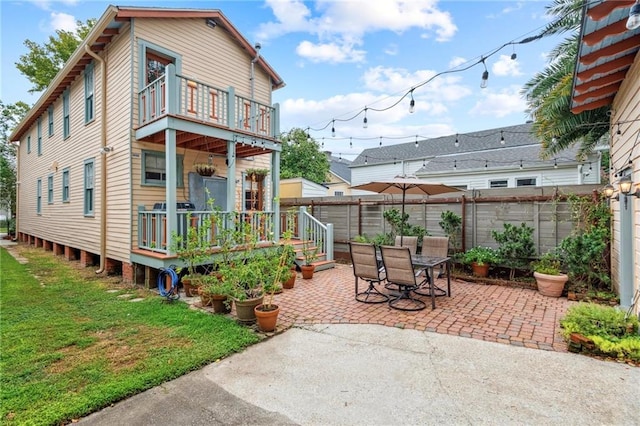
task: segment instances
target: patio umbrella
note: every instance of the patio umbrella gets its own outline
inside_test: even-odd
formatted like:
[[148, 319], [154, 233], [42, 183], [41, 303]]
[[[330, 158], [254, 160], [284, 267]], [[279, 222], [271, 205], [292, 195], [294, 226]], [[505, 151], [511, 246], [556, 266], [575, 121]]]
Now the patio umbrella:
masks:
[[[353, 189], [365, 190], [385, 194], [402, 194], [402, 217], [404, 217], [405, 209], [405, 200], [406, 194], [417, 195], [425, 195], [430, 196], [444, 193], [461, 191], [460, 189], [439, 183], [430, 182], [409, 176], [396, 176], [395, 178], [388, 180], [374, 181], [350, 187]], [[400, 234], [400, 243], [402, 246], [402, 228]]]

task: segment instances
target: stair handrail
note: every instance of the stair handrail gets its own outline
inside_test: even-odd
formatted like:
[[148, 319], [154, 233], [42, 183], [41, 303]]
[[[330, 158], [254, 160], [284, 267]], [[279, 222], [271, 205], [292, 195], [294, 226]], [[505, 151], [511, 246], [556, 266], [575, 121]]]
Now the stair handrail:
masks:
[[303, 241], [312, 241], [315, 246], [319, 246], [320, 250], [325, 253], [326, 260], [330, 261], [334, 261], [333, 223], [324, 224], [308, 212], [306, 207], [302, 206], [299, 209], [298, 234]]

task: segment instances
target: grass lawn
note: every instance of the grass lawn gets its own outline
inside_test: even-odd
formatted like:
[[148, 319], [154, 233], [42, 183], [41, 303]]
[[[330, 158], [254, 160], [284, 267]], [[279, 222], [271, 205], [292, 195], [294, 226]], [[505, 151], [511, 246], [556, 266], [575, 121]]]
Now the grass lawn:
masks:
[[[170, 303], [146, 290], [123, 286], [118, 279], [95, 277], [94, 268], [81, 268], [40, 249], [19, 247], [20, 253], [30, 261], [25, 265], [18, 263], [4, 248], [0, 249], [0, 345], [0, 424], [61, 424], [86, 415], [118, 401], [234, 353], [258, 341], [259, 337], [249, 329], [238, 325], [231, 319], [190, 309], [182, 302]], [[131, 302], [124, 294], [132, 294], [145, 300]]]

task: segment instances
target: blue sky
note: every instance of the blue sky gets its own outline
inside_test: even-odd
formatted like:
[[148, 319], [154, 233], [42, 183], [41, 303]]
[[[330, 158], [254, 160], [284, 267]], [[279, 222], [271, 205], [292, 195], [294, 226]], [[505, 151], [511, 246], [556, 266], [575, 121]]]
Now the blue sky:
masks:
[[[420, 139], [520, 124], [528, 119], [525, 102], [520, 93], [523, 84], [546, 66], [548, 52], [558, 43], [559, 38], [542, 39], [524, 45], [508, 46], [485, 60], [489, 76], [487, 88], [479, 88], [483, 69], [480, 63], [465, 71], [440, 76], [414, 90], [415, 112], [409, 113], [409, 96], [400, 100], [409, 90], [439, 73], [473, 64], [503, 44], [536, 34], [550, 19], [544, 14], [549, 1], [358, 0], [306, 2], [291, 0], [241, 1], [128, 1], [116, 5], [220, 9], [251, 43], [261, 42], [261, 53], [283, 78], [287, 86], [274, 93], [274, 101], [281, 104], [281, 131], [294, 127], [311, 128], [310, 134], [336, 155], [351, 159], [364, 148], [414, 141], [417, 134]], [[110, 3], [99, 1], [2, 0], [0, 4], [2, 57], [0, 98], [7, 104], [22, 100], [32, 105], [39, 96], [27, 93], [31, 85], [17, 70], [14, 65], [27, 50], [23, 43], [27, 38], [42, 44], [57, 29], [72, 29], [76, 20], [100, 17]], [[368, 128], [363, 128], [363, 111], [367, 107]], [[336, 137], [332, 137], [330, 131], [335, 118]], [[359, 113], [355, 119], [341, 122]], [[512, 53], [518, 54], [515, 60], [510, 59]], [[377, 113], [374, 109], [387, 109]]]

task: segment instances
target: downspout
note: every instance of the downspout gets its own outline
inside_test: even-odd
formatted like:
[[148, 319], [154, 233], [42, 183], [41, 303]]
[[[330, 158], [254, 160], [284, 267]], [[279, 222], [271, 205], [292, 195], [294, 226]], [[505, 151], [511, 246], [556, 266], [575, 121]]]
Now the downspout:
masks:
[[[101, 169], [100, 200], [101, 205], [100, 214], [100, 262], [99, 269], [94, 272], [98, 275], [106, 270], [106, 224], [107, 214], [106, 203], [107, 199], [106, 192], [107, 187], [106, 183], [107, 177], [107, 160], [105, 152], [101, 152]], [[90, 49], [88, 45], [85, 45], [85, 51], [100, 64], [101, 74], [101, 137], [101, 147], [107, 147], [107, 142], [106, 127], [107, 123], [106, 80], [106, 65], [104, 60], [98, 55]]]
[[19, 217], [18, 210], [19, 212], [20, 194], [20, 145], [19, 141], [12, 143], [17, 146], [16, 153], [16, 182], [15, 189], [16, 193], [15, 212], [11, 211], [11, 215], [15, 215], [15, 233], [14, 237], [12, 241], [17, 241], [19, 233]]

